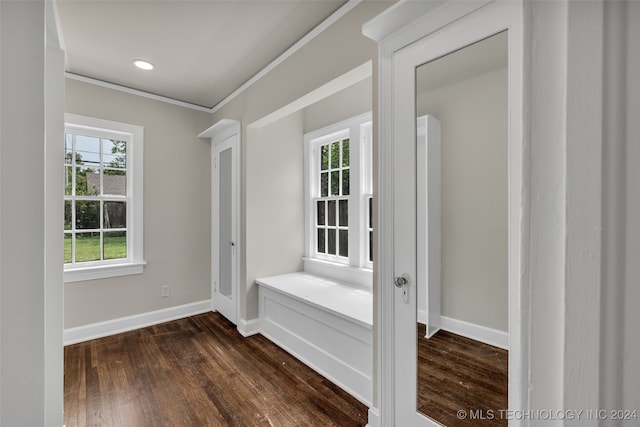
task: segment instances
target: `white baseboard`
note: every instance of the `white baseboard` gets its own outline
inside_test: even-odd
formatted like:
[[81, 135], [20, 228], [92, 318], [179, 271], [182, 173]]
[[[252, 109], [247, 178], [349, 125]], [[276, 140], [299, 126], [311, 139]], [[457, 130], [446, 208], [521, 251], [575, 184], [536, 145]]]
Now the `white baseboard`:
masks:
[[426, 310], [422, 310], [418, 309], [417, 314], [417, 319], [418, 323], [425, 325], [427, 324], [427, 314]]
[[509, 337], [508, 332], [506, 332], [459, 320], [444, 316], [441, 316], [441, 329], [472, 339], [507, 350], [509, 346]]
[[373, 407], [370, 407], [368, 411], [368, 422], [366, 426], [367, 427], [380, 427], [380, 416], [377, 408]]
[[211, 300], [205, 300], [188, 304], [168, 308], [110, 320], [72, 328], [65, 329], [63, 337], [64, 345], [68, 345], [129, 331], [165, 322], [211, 311]]
[[261, 333], [260, 332], [260, 319], [253, 319], [248, 321], [244, 319], [240, 319], [237, 326], [237, 329], [243, 337], [247, 337]]

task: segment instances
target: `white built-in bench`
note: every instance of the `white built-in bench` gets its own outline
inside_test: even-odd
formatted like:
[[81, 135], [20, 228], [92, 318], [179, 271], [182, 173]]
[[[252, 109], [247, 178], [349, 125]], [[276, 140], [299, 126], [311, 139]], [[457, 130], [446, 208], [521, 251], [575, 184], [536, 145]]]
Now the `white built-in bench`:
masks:
[[373, 306], [372, 293], [369, 289], [303, 272], [294, 273], [258, 279], [260, 328], [262, 334], [341, 387], [365, 404], [370, 406], [372, 399], [372, 340]]

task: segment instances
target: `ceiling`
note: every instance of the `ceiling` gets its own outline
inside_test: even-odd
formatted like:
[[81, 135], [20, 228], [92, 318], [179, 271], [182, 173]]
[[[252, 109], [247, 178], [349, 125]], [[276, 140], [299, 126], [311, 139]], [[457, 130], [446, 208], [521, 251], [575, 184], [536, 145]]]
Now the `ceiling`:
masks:
[[[213, 107], [245, 83], [343, 5], [346, 0], [75, 0], [57, 0], [60, 28], [67, 57], [67, 72], [209, 108]], [[153, 71], [144, 71], [133, 66], [132, 59], [144, 59], [156, 65]]]
[[504, 31], [429, 62], [417, 68], [417, 92], [421, 93], [447, 86], [508, 66], [508, 33]]

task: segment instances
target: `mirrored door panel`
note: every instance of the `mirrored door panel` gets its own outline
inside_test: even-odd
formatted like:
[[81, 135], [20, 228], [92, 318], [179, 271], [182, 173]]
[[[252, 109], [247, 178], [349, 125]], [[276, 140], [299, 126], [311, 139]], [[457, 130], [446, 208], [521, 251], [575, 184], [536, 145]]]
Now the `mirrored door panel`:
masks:
[[416, 67], [416, 138], [417, 298], [417, 411], [438, 423], [451, 426], [471, 425], [506, 426], [508, 421], [502, 414], [507, 408], [508, 350], [508, 147], [508, 33], [504, 31]]

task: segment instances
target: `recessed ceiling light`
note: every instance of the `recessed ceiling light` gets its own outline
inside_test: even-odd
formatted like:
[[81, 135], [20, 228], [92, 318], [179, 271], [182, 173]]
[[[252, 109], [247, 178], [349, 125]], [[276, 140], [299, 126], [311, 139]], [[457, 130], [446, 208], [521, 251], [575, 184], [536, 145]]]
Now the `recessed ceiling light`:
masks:
[[132, 61], [135, 66], [143, 70], [153, 70], [155, 66], [151, 63], [147, 61], [140, 59], [134, 59]]

